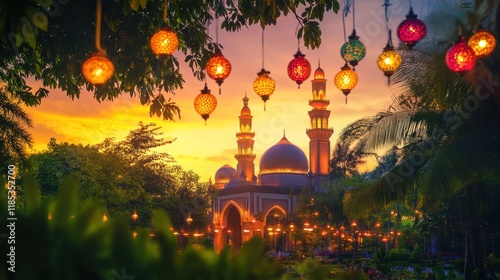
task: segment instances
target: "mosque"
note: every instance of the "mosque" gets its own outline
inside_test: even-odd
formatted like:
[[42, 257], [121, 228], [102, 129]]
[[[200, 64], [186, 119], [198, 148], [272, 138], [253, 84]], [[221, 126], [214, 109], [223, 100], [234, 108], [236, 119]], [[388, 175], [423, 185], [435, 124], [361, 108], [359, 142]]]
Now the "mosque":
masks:
[[[215, 182], [218, 192], [212, 203], [214, 234], [214, 250], [219, 253], [225, 246], [231, 245], [234, 250], [238, 250], [244, 242], [254, 236], [267, 238], [279, 236], [281, 230], [279, 222], [279, 218], [296, 210], [297, 196], [305, 186], [317, 192], [328, 178], [330, 155], [330, 138], [333, 133], [333, 128], [328, 127], [330, 112], [327, 108], [330, 102], [325, 98], [326, 88], [326, 81], [324, 72], [318, 64], [312, 82], [312, 99], [308, 102], [312, 108], [309, 112], [311, 128], [305, 130], [310, 139], [309, 150], [309, 161], [304, 151], [289, 141], [285, 136], [274, 145], [265, 151], [259, 162], [259, 174], [255, 175], [254, 161], [256, 157], [253, 150], [255, 132], [252, 132], [252, 118], [251, 111], [248, 105], [248, 97], [243, 97], [243, 105], [239, 119], [240, 128], [237, 137], [238, 152], [235, 156], [237, 163], [236, 169], [227, 164], [218, 169], [215, 175]], [[279, 251], [289, 251], [293, 250], [291, 242], [287, 242], [281, 236]]]

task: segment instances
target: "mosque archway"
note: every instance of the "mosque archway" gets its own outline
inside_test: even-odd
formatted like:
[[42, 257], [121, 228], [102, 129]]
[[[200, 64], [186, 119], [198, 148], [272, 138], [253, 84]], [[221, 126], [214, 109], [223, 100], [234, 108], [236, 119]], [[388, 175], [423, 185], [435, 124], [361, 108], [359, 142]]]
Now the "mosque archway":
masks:
[[265, 224], [264, 229], [264, 238], [267, 239], [271, 252], [276, 253], [284, 252], [288, 249], [287, 243], [288, 239], [286, 235], [286, 226], [283, 224], [286, 213], [283, 208], [279, 206], [275, 206], [267, 212], [264, 220]]
[[223, 238], [224, 246], [231, 245], [234, 251], [239, 250], [242, 246], [242, 221], [240, 211], [233, 204], [229, 204], [225, 212], [226, 213], [225, 218], [224, 234]]

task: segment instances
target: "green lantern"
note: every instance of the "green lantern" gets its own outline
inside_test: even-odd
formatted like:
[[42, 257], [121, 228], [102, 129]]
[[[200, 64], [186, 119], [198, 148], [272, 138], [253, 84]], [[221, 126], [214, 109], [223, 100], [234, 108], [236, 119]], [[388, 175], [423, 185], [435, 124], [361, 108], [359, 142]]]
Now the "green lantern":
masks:
[[341, 55], [346, 62], [347, 62], [354, 67], [365, 57], [366, 53], [366, 49], [364, 44], [360, 41], [359, 42], [359, 38], [356, 34], [356, 30], [354, 29], [352, 34], [348, 37], [349, 41], [343, 44], [341, 48]]

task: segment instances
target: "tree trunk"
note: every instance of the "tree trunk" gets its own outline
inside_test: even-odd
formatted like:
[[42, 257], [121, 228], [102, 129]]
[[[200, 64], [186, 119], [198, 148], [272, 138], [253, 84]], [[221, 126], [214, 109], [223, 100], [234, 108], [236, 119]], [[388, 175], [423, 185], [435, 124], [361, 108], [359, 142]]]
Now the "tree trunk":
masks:
[[479, 269], [479, 278], [475, 279], [486, 279], [486, 275], [484, 270], [483, 261], [483, 256], [482, 249], [480, 245], [480, 237], [479, 232], [477, 226], [476, 214], [474, 200], [474, 190], [475, 186], [466, 186], [466, 207], [467, 211], [466, 218], [465, 250], [464, 263], [464, 270], [465, 280], [473, 279], [473, 272]]

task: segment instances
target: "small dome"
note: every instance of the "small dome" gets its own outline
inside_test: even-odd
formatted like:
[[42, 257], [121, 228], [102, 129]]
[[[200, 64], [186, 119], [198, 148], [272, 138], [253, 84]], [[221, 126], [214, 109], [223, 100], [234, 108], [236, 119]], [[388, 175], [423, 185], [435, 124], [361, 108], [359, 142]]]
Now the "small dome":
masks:
[[225, 164], [225, 165], [218, 169], [215, 175], [215, 183], [218, 188], [222, 188], [233, 178], [235, 178], [236, 174], [236, 170], [232, 167], [227, 164]]
[[306, 156], [300, 148], [288, 141], [287, 137], [283, 137], [279, 142], [267, 150], [262, 156], [260, 160], [260, 174], [288, 173], [295, 174], [307, 174], [308, 170], [308, 161]]
[[325, 79], [325, 74], [323, 70], [318, 66], [319, 67], [315, 70], [314, 75], [314, 79]]
[[241, 116], [249, 116], [251, 115], [251, 111], [249, 107], [245, 106], [241, 109]]

